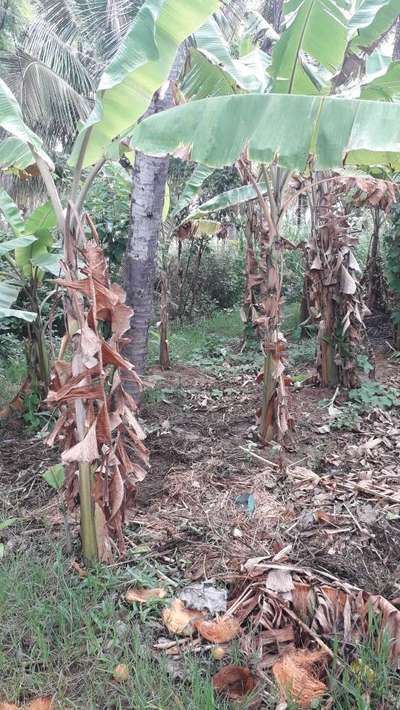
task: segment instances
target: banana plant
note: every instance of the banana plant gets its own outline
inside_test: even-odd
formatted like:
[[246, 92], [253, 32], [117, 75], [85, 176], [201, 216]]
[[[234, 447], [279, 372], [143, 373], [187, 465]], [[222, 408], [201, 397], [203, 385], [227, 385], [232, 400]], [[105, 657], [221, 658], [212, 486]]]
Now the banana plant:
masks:
[[[0, 318], [12, 317], [25, 321], [26, 325], [25, 350], [27, 361], [27, 372], [31, 389], [42, 398], [46, 396], [50, 378], [48, 350], [45, 336], [46, 324], [43, 312], [44, 303], [48, 301], [49, 295], [43, 301], [40, 297], [40, 287], [47, 273], [58, 275], [60, 271], [60, 254], [50, 252], [53, 246], [53, 233], [56, 226], [56, 218], [50, 202], [36, 209], [27, 220], [23, 219], [18, 208], [5, 190], [0, 190], [0, 210], [5, 221], [14, 234], [13, 238], [0, 241], [1, 274], [0, 283]], [[22, 310], [12, 307], [21, 294], [31, 310]]]
[[[185, 150], [187, 158], [214, 169], [244, 161], [271, 167], [270, 175], [285, 174], [284, 185], [290, 171], [324, 171], [349, 165], [386, 165], [393, 169], [400, 165], [400, 104], [365, 99], [367, 90], [363, 85], [363, 98], [350, 98], [346, 96], [347, 85], [342, 82], [340, 98], [333, 96], [337, 77], [353, 52], [364, 53], [392, 24], [395, 4], [387, 0], [359, 1], [352, 15], [353, 4], [345, 0], [289, 0], [284, 4], [285, 18], [284, 30], [274, 47], [268, 68], [270, 93], [231, 93], [192, 101], [159, 115], [149, 117], [136, 127], [130, 139], [134, 147], [151, 155], [158, 156]], [[278, 399], [280, 365], [271, 362], [269, 354], [278, 348], [279, 316], [264, 345], [265, 355], [271, 366], [264, 376], [264, 401], [261, 432], [271, 438], [279, 434], [275, 408], [274, 421], [266, 421], [269, 403]], [[265, 198], [260, 191], [260, 206], [266, 217], [265, 226], [270, 241], [278, 247], [278, 226], [271, 221], [273, 206], [270, 198]], [[385, 75], [398, 69], [390, 64], [379, 78], [383, 84]], [[273, 264], [280, 255], [276, 249], [268, 257]], [[228, 62], [224, 61], [221, 72], [230, 73]], [[279, 291], [275, 289], [275, 301], [278, 309]], [[283, 195], [275, 195], [275, 208]], [[210, 69], [215, 75], [215, 63], [210, 62]], [[274, 186], [270, 181], [268, 193], [272, 194]], [[196, 96], [192, 81], [191, 92]], [[379, 93], [374, 89], [373, 99]]]
[[[79, 131], [69, 159], [73, 172], [71, 191], [65, 201], [59, 193], [52, 172], [52, 163], [44, 151], [40, 140], [25, 123], [18, 103], [8, 87], [0, 79], [0, 125], [14, 142], [0, 145], [0, 164], [10, 170], [28, 170], [34, 164], [43, 180], [56, 217], [58, 230], [64, 237], [64, 261], [78, 281], [78, 272], [76, 268], [78, 241], [84, 240], [81, 217], [86, 197], [94, 179], [107, 160], [119, 158], [121, 152], [130, 150], [128, 136], [149, 105], [153, 95], [167, 79], [179, 45], [202, 25], [219, 6], [218, 0], [147, 0], [138, 11], [119, 48], [101, 76], [93, 110]], [[106, 517], [99, 507], [93, 505], [94, 467], [103, 465], [99, 452], [104, 448], [101, 443], [91, 446], [95, 457], [87, 461], [85, 445], [88, 436], [97, 438], [90, 419], [92, 410], [84, 396], [75, 398], [75, 431], [79, 438], [75, 447], [79, 454], [73, 453], [79, 469], [81, 520], [81, 538], [84, 557], [90, 564], [99, 559], [102, 542], [107, 536]], [[79, 327], [84, 315], [78, 298], [69, 298], [66, 339], [74, 354], [74, 376], [85, 381], [87, 336]], [[136, 450], [144, 456], [143, 446], [137, 435], [132, 432]], [[118, 478], [119, 494], [125, 495], [124, 483]], [[126, 362], [125, 371], [133, 368]], [[69, 206], [64, 210], [64, 201]], [[28, 258], [27, 269], [32, 259]]]

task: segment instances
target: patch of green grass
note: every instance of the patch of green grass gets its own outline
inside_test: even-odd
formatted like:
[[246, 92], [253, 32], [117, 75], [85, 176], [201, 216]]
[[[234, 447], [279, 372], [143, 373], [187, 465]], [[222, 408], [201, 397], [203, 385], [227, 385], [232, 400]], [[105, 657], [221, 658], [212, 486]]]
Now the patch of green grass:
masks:
[[315, 363], [316, 355], [316, 344], [315, 340], [306, 338], [298, 342], [293, 343], [289, 343], [288, 350], [288, 359], [290, 364], [294, 367], [301, 365], [312, 365]]
[[[0, 578], [0, 700], [21, 704], [37, 695], [55, 695], [56, 708], [80, 710], [126, 710], [167, 709], [192, 710], [220, 710], [229, 707], [214, 695], [209, 677], [219, 667], [208, 656], [173, 661], [163, 654], [157, 657], [151, 649], [154, 640], [165, 633], [160, 620], [161, 601], [141, 607], [124, 603], [123, 593], [130, 584], [153, 586], [159, 582], [154, 572], [154, 566], [142, 570], [129, 566], [97, 568], [85, 580], [69, 570], [58, 548], [42, 542], [42, 549], [39, 557], [40, 546], [17, 555], [9, 554], [2, 561]], [[119, 662], [127, 665], [131, 677], [126, 683], [118, 684], [112, 678], [113, 669]]]
[[[391, 649], [391, 638], [388, 630], [382, 631], [382, 618], [370, 609], [368, 619], [366, 636], [361, 643], [344, 646], [339, 642], [335, 642], [333, 649], [334, 655], [333, 665], [328, 669], [325, 680], [328, 690], [326, 697], [317, 700], [310, 706], [316, 710], [328, 707], [334, 710], [394, 710], [400, 710], [400, 676], [390, 661]], [[288, 697], [287, 710], [300, 710], [300, 706]]]
[[353, 650], [354, 661], [331, 668], [329, 683], [333, 700], [333, 708], [340, 710], [366, 710], [376, 708], [384, 710], [400, 710], [400, 678], [390, 662], [390, 636], [388, 631], [381, 633], [381, 620], [374, 614], [370, 613], [367, 638], [363, 644], [358, 644]]
[[[182, 326], [171, 324], [169, 336], [169, 349], [172, 362], [182, 362], [186, 364], [192, 362], [194, 354], [205, 351], [211, 342], [223, 346], [229, 340], [241, 337], [243, 328], [238, 309], [232, 310], [228, 309], [217, 313], [209, 318], [201, 320], [193, 324]], [[149, 363], [154, 364], [158, 362], [159, 350], [159, 334], [157, 329], [150, 332], [149, 345]]]
[[3, 406], [9, 402], [17, 393], [21, 383], [24, 379], [26, 375], [26, 364], [23, 355], [17, 353], [16, 358], [14, 359], [0, 360], [0, 406]]
[[283, 307], [283, 328], [285, 333], [291, 333], [297, 329], [301, 321], [300, 312], [300, 303], [296, 302], [292, 303], [285, 303]]

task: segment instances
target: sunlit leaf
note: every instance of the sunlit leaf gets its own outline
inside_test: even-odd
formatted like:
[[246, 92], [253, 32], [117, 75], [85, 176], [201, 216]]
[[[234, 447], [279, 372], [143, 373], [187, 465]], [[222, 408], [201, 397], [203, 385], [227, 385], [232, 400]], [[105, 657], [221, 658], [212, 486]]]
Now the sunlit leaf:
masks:
[[84, 165], [90, 165], [102, 157], [112, 139], [127, 132], [144, 113], [151, 101], [153, 94], [167, 78], [173, 63], [178, 47], [187, 36], [193, 33], [218, 6], [218, 0], [193, 0], [189, 3], [184, 0], [147, 0], [137, 14], [118, 51], [106, 69], [100, 80], [95, 107], [81, 130], [71, 156], [71, 163], [75, 164], [84, 140], [88, 140]]
[[[53, 168], [53, 163], [42, 149], [40, 139], [24, 122], [21, 109], [16, 99], [11, 91], [4, 81], [0, 77], [0, 126], [14, 137], [20, 140], [29, 147], [31, 145], [44, 160]], [[15, 144], [8, 145], [9, 151], [15, 151]], [[3, 153], [3, 160], [7, 157]]]
[[212, 98], [186, 104], [145, 119], [133, 130], [132, 143], [145, 153], [159, 156], [174, 152], [178, 147], [190, 146], [192, 160], [211, 166], [220, 167], [234, 163], [241, 155], [246, 145], [251, 161], [269, 163], [275, 160], [285, 168], [304, 170], [312, 157], [316, 168], [329, 169], [348, 164], [400, 166], [400, 104], [339, 98], [274, 94], [251, 94]]
[[349, 8], [348, 0], [291, 0], [288, 4], [288, 20], [286, 29], [274, 46], [270, 73], [274, 80], [272, 90], [277, 93], [313, 94], [319, 93], [309, 74], [312, 69], [311, 61], [307, 63], [309, 73], [305, 69], [305, 57], [309, 58], [332, 75], [339, 69], [342, 63], [348, 39], [348, 33], [346, 12]]

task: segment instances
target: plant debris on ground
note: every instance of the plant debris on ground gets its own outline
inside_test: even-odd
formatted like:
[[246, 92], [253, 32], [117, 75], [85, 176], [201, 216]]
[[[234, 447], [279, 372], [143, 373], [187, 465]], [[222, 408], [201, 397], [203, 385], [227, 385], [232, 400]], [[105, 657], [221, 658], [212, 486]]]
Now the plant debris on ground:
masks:
[[[85, 707], [98, 707], [106, 686], [110, 695], [108, 707], [150, 708], [153, 696], [164, 709], [176, 705], [176, 697], [185, 698], [183, 708], [223, 708], [242, 697], [249, 707], [307, 707], [305, 687], [323, 707], [375, 707], [367, 697], [379, 699], [378, 708], [396, 708], [398, 690], [395, 669], [400, 648], [400, 552], [400, 489], [397, 478], [400, 419], [396, 401], [388, 409], [370, 405], [359, 411], [358, 426], [331, 430], [333, 415], [324, 404], [333, 394], [314, 386], [309, 362], [299, 359], [291, 368], [290, 404], [299, 421], [291, 451], [276, 445], [260, 450], [254, 435], [254, 410], [258, 395], [254, 379], [259, 367], [257, 351], [250, 346], [240, 354], [233, 333], [197, 345], [185, 366], [176, 363], [170, 371], [151, 370], [142, 411], [152, 455], [152, 472], [139, 486], [136, 506], [127, 510], [127, 557], [102, 571], [87, 574], [75, 557], [69, 567], [56, 551], [41, 569], [42, 554], [48, 558], [48, 543], [37, 544], [37, 534], [50, 536], [65, 550], [65, 522], [58, 495], [51, 496], [41, 475], [57, 459], [38, 436], [28, 441], [23, 428], [5, 428], [2, 444], [3, 521], [12, 521], [0, 530], [6, 584], [2, 584], [2, 604], [7, 599], [7, 621], [3, 628], [1, 672], [7, 699], [24, 707], [38, 695], [54, 697], [55, 707], [80, 707], [79, 695], [87, 698]], [[377, 370], [379, 386], [398, 390], [397, 364], [380, 353]], [[78, 534], [78, 519], [69, 513], [67, 522], [74, 545]], [[40, 602], [41, 584], [54, 589], [54, 601]], [[85, 655], [74, 633], [85, 624]], [[90, 690], [84, 688], [84, 678], [90, 667], [95, 676]], [[340, 392], [332, 405], [340, 411], [346, 404]], [[347, 696], [359, 705], [344, 704], [343, 682], [348, 685]], [[34, 550], [30, 571], [25, 569], [22, 560]], [[145, 678], [137, 676], [137, 654]], [[30, 584], [30, 609], [24, 608], [26, 596]], [[9, 665], [16, 648], [19, 660]], [[387, 674], [384, 692], [381, 674]]]

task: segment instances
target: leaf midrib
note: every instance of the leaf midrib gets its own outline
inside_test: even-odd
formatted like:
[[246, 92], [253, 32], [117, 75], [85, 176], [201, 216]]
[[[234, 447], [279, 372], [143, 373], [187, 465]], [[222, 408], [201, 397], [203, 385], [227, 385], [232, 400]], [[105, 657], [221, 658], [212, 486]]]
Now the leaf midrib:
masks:
[[288, 93], [291, 94], [292, 92], [294, 82], [298, 63], [299, 59], [299, 54], [301, 50], [305, 34], [308, 28], [308, 24], [310, 19], [311, 14], [315, 6], [315, 3], [319, 0], [312, 0], [308, 12], [307, 12], [303, 28], [300, 37], [296, 52], [294, 66], [293, 66], [289, 82]]

